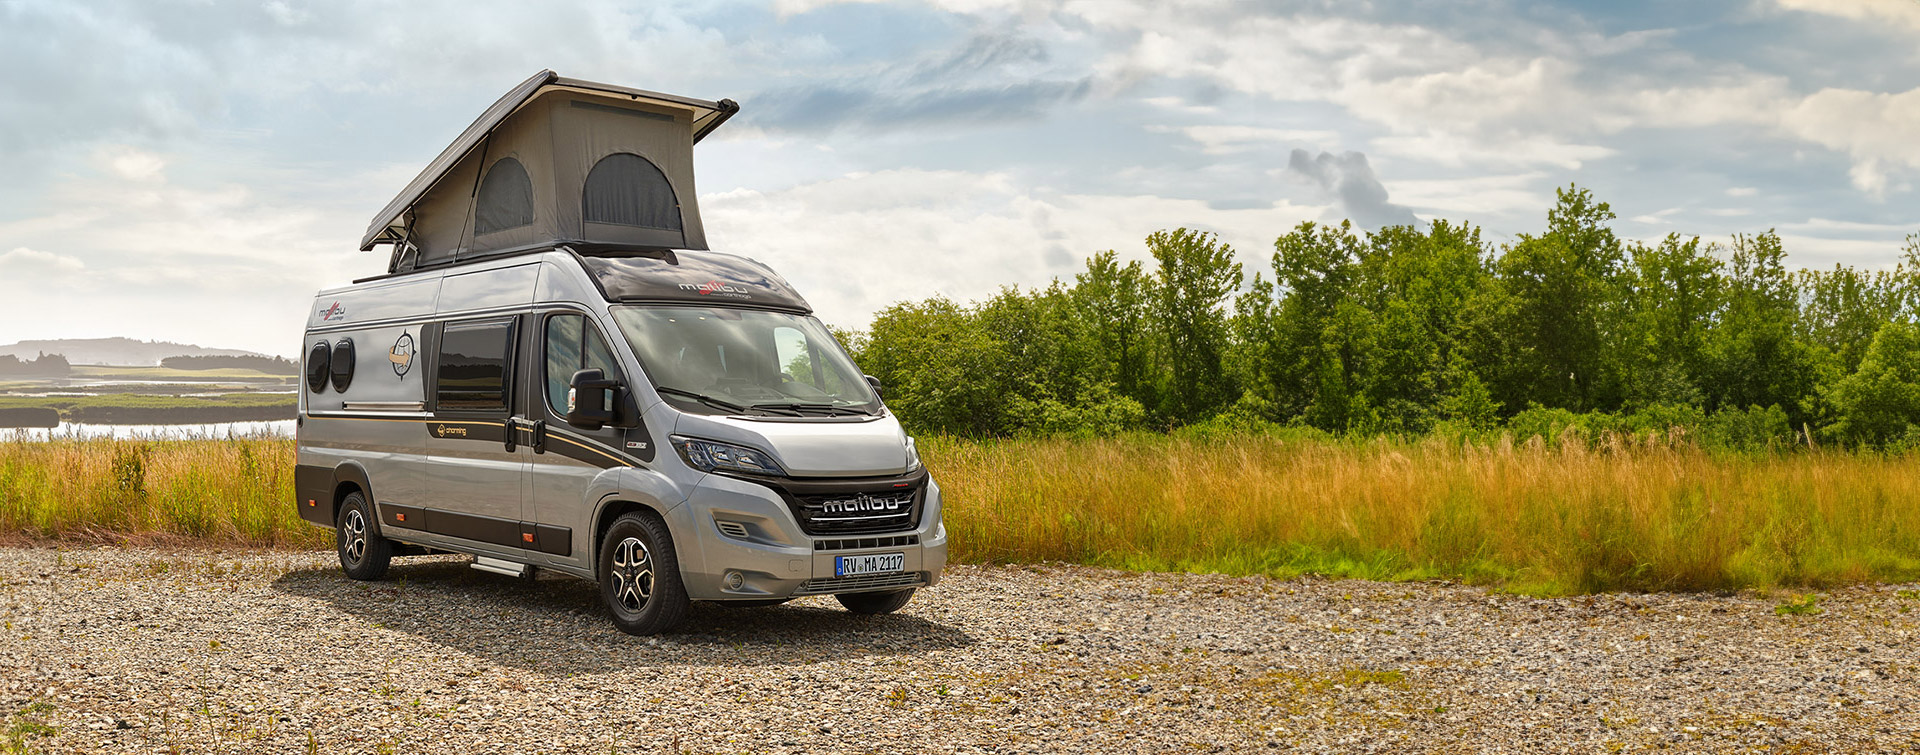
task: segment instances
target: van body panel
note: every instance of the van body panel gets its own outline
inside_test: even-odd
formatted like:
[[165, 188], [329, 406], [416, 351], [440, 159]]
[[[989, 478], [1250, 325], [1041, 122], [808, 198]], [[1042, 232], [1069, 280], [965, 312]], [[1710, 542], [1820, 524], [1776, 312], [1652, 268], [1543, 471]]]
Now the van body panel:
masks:
[[439, 275], [417, 276], [358, 287], [341, 288], [320, 292], [310, 310], [307, 330], [312, 331], [344, 327], [356, 327], [362, 324], [409, 317], [434, 312], [441, 284]]
[[837, 421], [793, 421], [787, 418], [754, 418], [682, 413], [674, 430], [678, 435], [748, 445], [771, 453], [794, 477], [859, 477], [897, 475], [907, 471], [906, 435], [891, 413], [872, 418], [842, 418]]
[[533, 302], [537, 276], [540, 266], [536, 263], [527, 263], [487, 270], [447, 274], [442, 284], [437, 313], [442, 314], [527, 306]]

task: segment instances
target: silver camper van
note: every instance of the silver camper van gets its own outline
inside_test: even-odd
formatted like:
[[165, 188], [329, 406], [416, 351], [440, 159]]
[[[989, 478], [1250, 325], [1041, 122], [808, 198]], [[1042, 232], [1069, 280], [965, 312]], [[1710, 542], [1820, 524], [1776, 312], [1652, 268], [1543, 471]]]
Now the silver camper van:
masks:
[[890, 613], [939, 579], [947, 556], [939, 490], [879, 393], [784, 278], [756, 261], [706, 250], [692, 188], [691, 145], [736, 109], [730, 101], [709, 102], [567, 79], [543, 71], [498, 102], [376, 218], [361, 246], [393, 245], [388, 273], [318, 294], [307, 321], [297, 435], [296, 504], [303, 519], [336, 530], [339, 562], [352, 579], [379, 579], [393, 557], [441, 552], [472, 555], [474, 568], [523, 578], [543, 569], [596, 581], [616, 626], [635, 635], [669, 630], [685, 617], [691, 599], [764, 606], [807, 595], [832, 595], [855, 613]]

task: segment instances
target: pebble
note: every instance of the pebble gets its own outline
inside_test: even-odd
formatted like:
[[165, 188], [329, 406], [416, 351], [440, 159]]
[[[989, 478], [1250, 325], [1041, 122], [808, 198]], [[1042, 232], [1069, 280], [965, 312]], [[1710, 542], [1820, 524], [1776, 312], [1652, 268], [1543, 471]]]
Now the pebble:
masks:
[[533, 584], [473, 571], [451, 556], [402, 559], [381, 583], [345, 580], [330, 553], [45, 547], [0, 549], [0, 730], [21, 731], [26, 751], [161, 752], [423, 752], [442, 753], [867, 752], [1016, 753], [1051, 752], [1600, 752], [1616, 750], [1894, 752], [1920, 751], [1920, 662], [1910, 585], [1833, 590], [1817, 615], [1778, 616], [1769, 597], [1650, 594], [1532, 600], [1454, 584], [1133, 573], [1071, 566], [957, 566], [895, 616], [855, 617], [829, 598], [807, 598], [774, 608], [730, 609], [696, 603], [686, 628], [670, 637], [630, 638], [607, 623], [593, 584], [548, 574]]

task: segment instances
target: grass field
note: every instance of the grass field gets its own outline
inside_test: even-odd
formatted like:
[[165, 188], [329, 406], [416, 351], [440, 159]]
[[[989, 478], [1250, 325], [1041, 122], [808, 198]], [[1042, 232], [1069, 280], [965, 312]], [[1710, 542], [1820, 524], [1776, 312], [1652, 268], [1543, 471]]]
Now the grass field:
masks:
[[270, 382], [291, 384], [298, 380], [297, 376], [270, 374], [250, 369], [234, 368], [191, 370], [154, 366], [82, 365], [73, 365], [69, 378], [139, 380], [179, 380], [186, 381], [209, 380], [239, 380], [249, 382]]
[[298, 398], [292, 393], [247, 393], [243, 392], [206, 396], [188, 396], [115, 393], [78, 396], [0, 396], [0, 409], [27, 408], [47, 408], [56, 410], [65, 421], [101, 424], [176, 424], [283, 419], [294, 418]]
[[[1536, 595], [1617, 590], [1710, 590], [1818, 587], [1861, 581], [1920, 580], [1920, 457], [1809, 451], [1725, 455], [1657, 444], [1543, 444], [1297, 440], [1266, 435], [1201, 439], [1136, 436], [1101, 440], [1042, 439], [982, 443], [923, 438], [921, 452], [943, 487], [954, 559], [972, 562], [1060, 561], [1146, 570], [1186, 570], [1283, 576], [1312, 573], [1379, 579], [1452, 578]], [[0, 443], [0, 530], [32, 537], [104, 540], [181, 538], [217, 544], [324, 548], [329, 534], [298, 520], [291, 502], [292, 441], [276, 440], [134, 442], [109, 440]]]

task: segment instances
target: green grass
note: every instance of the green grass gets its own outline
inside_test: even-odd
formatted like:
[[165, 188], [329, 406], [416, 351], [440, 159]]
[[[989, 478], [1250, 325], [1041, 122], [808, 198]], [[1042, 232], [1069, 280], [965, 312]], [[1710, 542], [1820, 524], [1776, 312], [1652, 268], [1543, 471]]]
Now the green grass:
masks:
[[295, 394], [250, 393], [243, 392], [206, 396], [155, 395], [118, 393], [80, 396], [0, 396], [0, 410], [15, 408], [51, 408], [65, 421], [101, 424], [176, 424], [281, 419], [292, 419], [298, 403]]
[[[977, 442], [923, 437], [920, 452], [942, 487], [953, 560], [976, 563], [1064, 562], [1132, 569], [1288, 576], [1310, 573], [1383, 580], [1447, 578], [1545, 596], [1621, 590], [1816, 589], [1855, 582], [1920, 580], [1920, 456], [1808, 451], [1736, 454], [1644, 443], [1581, 444], [1335, 441], [1254, 435], [1197, 439], [1143, 435], [1099, 440], [1044, 439]], [[297, 519], [292, 490], [293, 441], [273, 440], [0, 442], [0, 530], [34, 537], [101, 540], [168, 538], [247, 546], [328, 547], [330, 534]]]
[[48, 407], [62, 410], [115, 409], [162, 409], [216, 407], [272, 407], [296, 405], [296, 395], [289, 393], [285, 394], [240, 392], [206, 396], [186, 396], [118, 393], [112, 394], [77, 396], [0, 396], [0, 408], [33, 407]]

